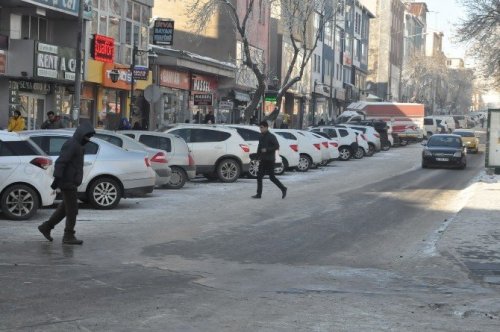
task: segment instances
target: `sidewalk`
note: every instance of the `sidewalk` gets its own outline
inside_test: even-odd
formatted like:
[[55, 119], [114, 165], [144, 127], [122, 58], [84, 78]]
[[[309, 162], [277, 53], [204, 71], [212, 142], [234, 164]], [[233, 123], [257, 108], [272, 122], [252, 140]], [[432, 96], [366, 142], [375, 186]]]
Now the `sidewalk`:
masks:
[[465, 268], [474, 280], [491, 286], [500, 285], [500, 176], [490, 175], [482, 173], [470, 189], [470, 197], [464, 207], [449, 225], [439, 243], [438, 248], [440, 252], [450, 254]]

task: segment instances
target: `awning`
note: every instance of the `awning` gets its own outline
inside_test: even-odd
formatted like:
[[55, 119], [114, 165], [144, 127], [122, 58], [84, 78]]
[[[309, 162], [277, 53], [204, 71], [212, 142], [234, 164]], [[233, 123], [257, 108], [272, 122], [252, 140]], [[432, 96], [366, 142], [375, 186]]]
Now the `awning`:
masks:
[[247, 93], [245, 93], [234, 90], [234, 93], [235, 99], [241, 101], [246, 102], [250, 102], [251, 100], [250, 95]]

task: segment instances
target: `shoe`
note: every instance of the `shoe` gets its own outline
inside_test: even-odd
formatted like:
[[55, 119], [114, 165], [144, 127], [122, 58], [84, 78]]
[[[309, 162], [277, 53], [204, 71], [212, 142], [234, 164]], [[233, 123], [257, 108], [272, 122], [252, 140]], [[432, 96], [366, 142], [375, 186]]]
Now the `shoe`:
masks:
[[286, 199], [285, 198], [287, 194], [287, 188], [285, 187], [282, 191], [282, 199]]
[[39, 227], [38, 225], [38, 230], [42, 233], [47, 240], [52, 242], [53, 240], [53, 239], [50, 234], [51, 232], [51, 230], [46, 228], [43, 223]]
[[253, 196], [250, 197], [256, 199], [260, 199], [261, 197], [261, 195], [257, 194]]
[[83, 240], [78, 240], [74, 235], [75, 232], [74, 231], [70, 232], [65, 231], [65, 233], [62, 240], [63, 244], [76, 245], [81, 245], [83, 244]]

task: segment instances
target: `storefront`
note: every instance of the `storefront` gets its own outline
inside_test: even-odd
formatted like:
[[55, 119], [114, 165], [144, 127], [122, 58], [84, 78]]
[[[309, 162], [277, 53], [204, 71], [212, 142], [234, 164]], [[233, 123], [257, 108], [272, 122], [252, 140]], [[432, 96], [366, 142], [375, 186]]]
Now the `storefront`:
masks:
[[221, 114], [215, 114], [215, 104], [217, 100], [217, 94], [218, 82], [217, 77], [193, 73], [191, 76], [191, 87], [189, 104], [192, 120], [196, 123], [203, 123], [206, 115], [210, 112], [213, 112], [217, 123], [223, 122], [227, 122], [227, 119]]
[[[88, 116], [96, 127], [114, 130], [118, 129], [122, 118], [128, 119], [132, 124], [138, 122], [143, 127], [148, 127], [148, 107], [144, 105], [143, 91], [152, 81], [150, 73], [147, 76], [147, 80], [137, 80], [134, 88], [135, 106], [133, 112], [130, 112], [130, 91], [131, 77], [130, 68], [124, 65], [113, 63], [104, 63], [90, 59], [88, 62], [88, 72], [87, 79], [84, 86], [84, 103], [88, 109]], [[119, 74], [116, 82], [112, 81], [110, 74], [111, 70], [117, 70]]]
[[172, 68], [164, 67], [159, 67], [159, 81], [161, 96], [156, 108], [156, 128], [162, 128], [174, 123], [182, 123], [191, 121], [191, 116], [189, 110], [189, 104], [190, 76], [187, 71], [180, 71]]
[[27, 129], [38, 129], [46, 118], [46, 113], [51, 110], [60, 118], [67, 127], [72, 122], [70, 117], [74, 94], [74, 85], [76, 66], [75, 49], [31, 40], [11, 40], [8, 51], [3, 52], [0, 68], [5, 74], [2, 80], [7, 80], [8, 92], [8, 100], [0, 100], [5, 105], [9, 105], [9, 111], [19, 110], [25, 119]]

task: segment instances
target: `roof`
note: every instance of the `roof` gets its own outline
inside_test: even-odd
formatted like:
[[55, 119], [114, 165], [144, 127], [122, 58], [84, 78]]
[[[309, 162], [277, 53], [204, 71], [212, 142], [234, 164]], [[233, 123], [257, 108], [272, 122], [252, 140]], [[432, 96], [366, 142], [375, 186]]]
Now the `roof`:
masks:
[[413, 15], [417, 16], [421, 16], [425, 13], [429, 12], [427, 5], [425, 2], [413, 2], [408, 4], [409, 6], [408, 11]]

